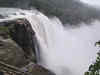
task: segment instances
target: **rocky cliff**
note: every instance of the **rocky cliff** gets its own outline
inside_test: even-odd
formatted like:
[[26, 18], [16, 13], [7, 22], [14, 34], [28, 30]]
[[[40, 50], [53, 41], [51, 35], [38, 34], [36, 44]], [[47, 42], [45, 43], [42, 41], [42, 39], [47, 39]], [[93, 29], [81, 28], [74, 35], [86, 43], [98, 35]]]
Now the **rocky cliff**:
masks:
[[[31, 75], [55, 75], [47, 69], [37, 64], [36, 50], [37, 48], [36, 49], [37, 45], [37, 41], [35, 36], [35, 32], [31, 29], [31, 26], [29, 22], [25, 19], [17, 19], [12, 21], [2, 22], [0, 24], [0, 71], [4, 72], [5, 74], [5, 67], [9, 68], [8, 69], [10, 68], [15, 70], [16, 69], [18, 70], [19, 68], [21, 72], [26, 72], [24, 73], [29, 72], [26, 74]], [[9, 75], [11, 75], [10, 73]], [[16, 73], [15, 75], [17, 75]], [[21, 73], [20, 75], [22, 75]]]

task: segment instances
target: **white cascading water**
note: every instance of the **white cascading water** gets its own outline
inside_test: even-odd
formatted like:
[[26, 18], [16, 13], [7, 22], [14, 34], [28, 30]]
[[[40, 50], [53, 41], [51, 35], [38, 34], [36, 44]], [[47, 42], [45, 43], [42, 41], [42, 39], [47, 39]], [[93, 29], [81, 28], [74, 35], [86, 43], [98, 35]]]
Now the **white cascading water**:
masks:
[[[36, 33], [36, 36], [38, 40], [41, 47], [40, 54], [41, 61], [39, 61], [39, 65], [40, 64], [45, 67], [51, 70], [57, 74], [55, 75], [84, 75], [84, 72], [88, 70], [89, 64], [93, 63], [94, 62], [96, 57], [96, 53], [98, 52], [97, 48], [93, 45], [99, 40], [100, 40], [100, 33], [99, 35], [100, 29], [100, 23], [99, 21], [95, 21], [90, 24], [91, 25], [87, 25], [83, 23], [82, 23], [80, 27], [72, 28], [65, 28], [61, 23], [57, 17], [50, 19], [46, 16], [43, 14], [39, 12], [31, 11], [33, 12], [21, 10], [20, 12], [22, 13], [22, 12], [26, 15], [17, 15], [17, 19], [19, 17], [25, 17], [30, 23], [33, 29]], [[15, 18], [15, 17], [16, 16], [12, 17]]]

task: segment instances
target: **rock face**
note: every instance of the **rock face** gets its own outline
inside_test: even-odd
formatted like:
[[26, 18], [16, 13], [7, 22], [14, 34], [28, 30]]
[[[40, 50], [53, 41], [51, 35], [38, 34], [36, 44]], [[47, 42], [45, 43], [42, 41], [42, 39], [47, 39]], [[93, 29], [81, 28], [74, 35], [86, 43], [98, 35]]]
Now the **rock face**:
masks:
[[[30, 61], [32, 56], [33, 61], [36, 62], [35, 55], [36, 57], [35, 53], [36, 55], [35, 50], [35, 46], [34, 41], [36, 41], [35, 38], [35, 32], [31, 29], [30, 25], [27, 20], [17, 20], [13, 26], [9, 27], [9, 34], [16, 43], [21, 47], [22, 47], [23, 51], [24, 49], [25, 56], [26, 58], [30, 58]], [[33, 58], [34, 56], [34, 60]]]
[[0, 18], [4, 18], [1, 14], [0, 17]]
[[[0, 61], [6, 62], [6, 63], [14, 66], [21, 67], [25, 65], [26, 63], [27, 65], [27, 62], [25, 58], [24, 53], [21, 47], [18, 46], [13, 40], [9, 39], [4, 39], [4, 38], [0, 36]], [[22, 60], [23, 58], [23, 62], [21, 62]]]
[[[37, 42], [35, 35], [35, 32], [31, 29], [31, 25], [29, 23], [26, 19], [17, 19], [17, 20], [6, 22], [0, 23], [0, 63], [3, 62], [6, 64], [19, 68], [21, 71], [25, 70], [23, 71], [27, 71], [30, 73], [27, 75], [55, 75], [47, 69], [46, 69], [43, 67], [37, 64], [36, 51], [35, 47], [36, 47], [35, 43]], [[0, 71], [2, 71], [1, 66], [0, 67]], [[13, 74], [16, 75], [18, 74]]]

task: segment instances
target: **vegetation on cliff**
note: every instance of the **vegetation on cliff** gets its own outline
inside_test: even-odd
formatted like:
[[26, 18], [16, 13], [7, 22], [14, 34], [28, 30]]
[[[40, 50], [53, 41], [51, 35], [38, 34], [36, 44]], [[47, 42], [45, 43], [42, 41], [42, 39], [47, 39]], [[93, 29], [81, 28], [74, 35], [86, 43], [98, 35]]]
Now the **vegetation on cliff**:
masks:
[[[97, 54], [97, 57], [95, 62], [89, 66], [89, 68], [87, 72], [85, 72], [85, 75], [100, 75], [100, 50]], [[95, 45], [100, 46], [100, 41], [98, 43], [97, 41]]]

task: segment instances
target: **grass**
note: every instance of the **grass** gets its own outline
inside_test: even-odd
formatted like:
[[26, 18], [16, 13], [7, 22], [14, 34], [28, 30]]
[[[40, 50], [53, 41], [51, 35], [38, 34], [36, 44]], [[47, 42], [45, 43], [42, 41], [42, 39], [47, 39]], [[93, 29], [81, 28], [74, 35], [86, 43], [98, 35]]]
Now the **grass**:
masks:
[[4, 36], [5, 37], [10, 38], [9, 31], [8, 27], [4, 26], [0, 26], [0, 36]]

